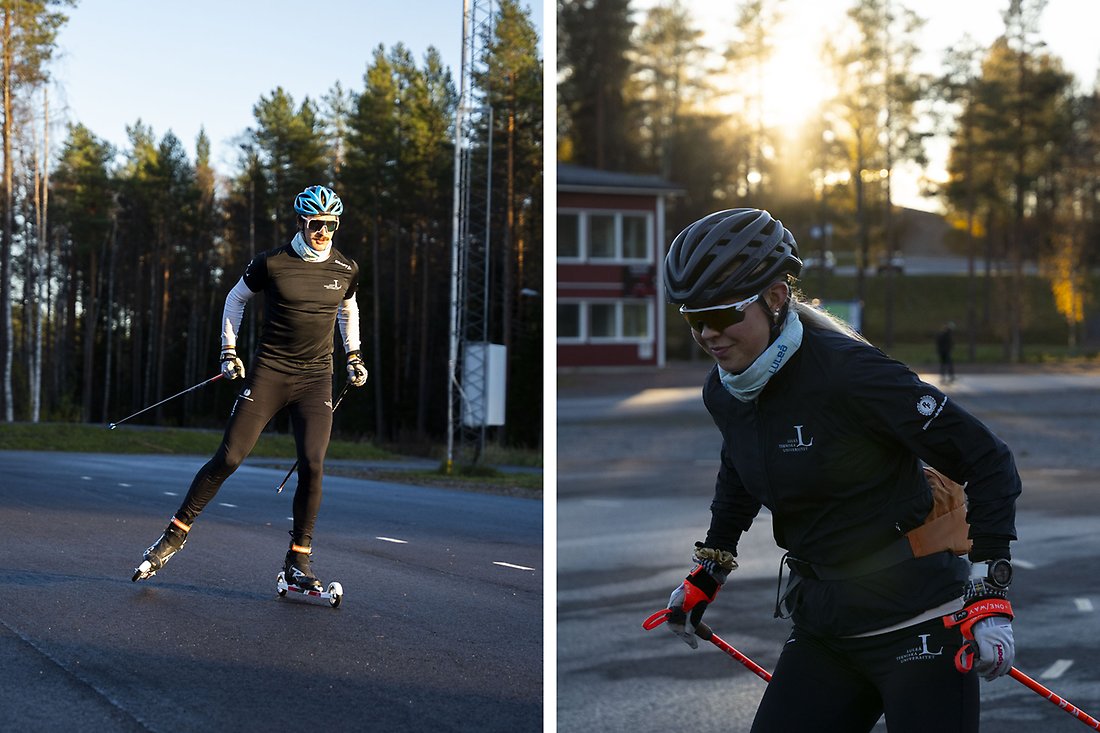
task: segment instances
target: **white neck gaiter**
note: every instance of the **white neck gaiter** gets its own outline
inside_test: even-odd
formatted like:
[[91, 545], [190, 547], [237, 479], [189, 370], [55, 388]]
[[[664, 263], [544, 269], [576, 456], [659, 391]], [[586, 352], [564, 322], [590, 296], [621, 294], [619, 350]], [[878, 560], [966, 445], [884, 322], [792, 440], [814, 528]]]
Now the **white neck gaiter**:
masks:
[[726, 371], [719, 365], [719, 373], [721, 381], [726, 390], [739, 401], [750, 402], [758, 396], [772, 375], [778, 371], [800, 347], [803, 335], [803, 327], [793, 307], [788, 313], [778, 337], [750, 366], [741, 373], [735, 374]]
[[327, 246], [323, 251], [319, 252], [313, 249], [305, 240], [300, 230], [291, 241], [291, 245], [294, 250], [304, 261], [311, 262], [322, 262], [327, 260], [331, 252], [332, 244], [332, 240], [330, 240]]

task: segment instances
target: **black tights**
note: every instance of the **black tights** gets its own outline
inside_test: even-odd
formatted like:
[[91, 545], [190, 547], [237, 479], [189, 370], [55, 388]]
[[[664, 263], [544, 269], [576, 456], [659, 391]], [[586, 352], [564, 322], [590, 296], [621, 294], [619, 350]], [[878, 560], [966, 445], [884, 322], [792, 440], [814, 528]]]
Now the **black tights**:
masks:
[[796, 628], [784, 647], [772, 679], [765, 692], [752, 727], [752, 733], [818, 732], [823, 733], [856, 733], [870, 731], [884, 713], [889, 733], [976, 733], [979, 720], [979, 683], [975, 673], [961, 674], [955, 669], [953, 658], [963, 639], [957, 630], [946, 630], [939, 618], [897, 631], [865, 638], [821, 639]]
[[298, 483], [293, 502], [293, 543], [310, 547], [322, 493], [323, 460], [329, 443], [332, 421], [332, 376], [328, 373], [286, 374], [257, 365], [246, 380], [235, 403], [221, 444], [213, 457], [197, 473], [175, 517], [189, 526], [217, 493], [223, 483], [240, 465], [253, 448], [265, 426], [280, 409], [288, 407], [297, 449], [298, 465]]

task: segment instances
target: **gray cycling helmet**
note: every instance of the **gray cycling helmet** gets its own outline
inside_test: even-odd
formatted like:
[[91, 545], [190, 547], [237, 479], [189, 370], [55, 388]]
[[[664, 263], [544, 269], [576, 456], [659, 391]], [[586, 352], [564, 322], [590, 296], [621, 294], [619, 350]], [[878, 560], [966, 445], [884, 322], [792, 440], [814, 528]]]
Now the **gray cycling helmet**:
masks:
[[797, 277], [803, 266], [794, 236], [766, 211], [752, 208], [740, 208], [715, 212], [697, 221], [683, 230], [671, 243], [664, 265], [664, 281], [668, 300], [672, 303], [699, 305], [712, 304], [734, 296], [755, 294], [788, 273]]

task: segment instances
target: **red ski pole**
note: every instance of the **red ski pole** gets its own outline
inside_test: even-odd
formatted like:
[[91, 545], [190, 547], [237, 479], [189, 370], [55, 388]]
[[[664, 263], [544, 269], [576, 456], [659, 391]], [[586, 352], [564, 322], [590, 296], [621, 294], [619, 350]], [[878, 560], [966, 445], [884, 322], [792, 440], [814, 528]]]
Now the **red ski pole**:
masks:
[[[769, 672], [726, 642], [713, 632], [707, 624], [701, 622], [696, 628], [696, 635], [705, 640], [710, 642], [764, 680], [769, 683], [772, 677]], [[666, 608], [653, 614], [643, 622], [643, 628], [650, 630], [658, 626], [668, 620], [671, 610]]]
[[1095, 730], [1100, 730], [1100, 721], [1094, 718], [1078, 708], [1014, 667], [1009, 670], [1009, 675], [1033, 691], [1051, 702]]

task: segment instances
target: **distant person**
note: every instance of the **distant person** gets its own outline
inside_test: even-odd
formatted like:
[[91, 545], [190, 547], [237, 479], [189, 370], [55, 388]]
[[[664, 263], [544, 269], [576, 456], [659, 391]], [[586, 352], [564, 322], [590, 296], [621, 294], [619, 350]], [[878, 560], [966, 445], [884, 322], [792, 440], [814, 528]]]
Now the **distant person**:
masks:
[[[691, 551], [695, 566], [669, 598], [669, 628], [694, 648], [702, 614], [737, 567], [738, 541], [764, 505], [771, 511], [771, 530], [791, 573], [774, 611], [794, 623], [757, 711], [753, 732], [870, 731], [883, 713], [891, 733], [978, 731], [980, 703], [978, 675], [989, 680], [1009, 673], [1015, 654], [1007, 592], [1011, 581], [1010, 541], [1015, 540], [1015, 505], [1022, 486], [1009, 448], [963, 408], [835, 319], [805, 303], [792, 289], [802, 266], [794, 236], [765, 210], [733, 209], [707, 215], [684, 230], [673, 240], [663, 266], [666, 291], [689, 325], [693, 339], [716, 361], [703, 386], [703, 401], [723, 439], [708, 533]], [[947, 625], [964, 609], [972, 626]], [[962, 658], [956, 666], [956, 653], [965, 648], [975, 655]], [[933, 511], [953, 509], [932, 522]]]
[[[322, 473], [332, 425], [333, 328], [338, 324], [344, 345], [348, 383], [360, 387], [366, 383], [368, 374], [360, 354], [359, 315], [356, 300], [358, 265], [332, 245], [343, 211], [342, 201], [332, 190], [315, 184], [296, 196], [297, 231], [289, 243], [256, 256], [226, 298], [222, 320], [220, 367], [225, 378], [245, 380], [233, 408], [221, 443], [214, 456], [197, 472], [187, 494], [160, 539], [145, 551], [142, 565], [135, 571], [134, 582], [154, 575], [186, 543], [191, 525], [253, 448], [264, 427], [281, 408], [288, 408], [298, 454], [298, 483], [293, 502], [293, 529], [283, 568], [287, 582], [303, 589], [321, 591], [322, 585], [311, 569], [312, 536], [322, 496]], [[264, 325], [256, 356], [245, 379], [245, 367], [235, 348], [246, 302], [259, 292], [266, 293]]]
[[955, 374], [952, 354], [954, 346], [954, 339], [953, 335], [955, 328], [955, 323], [949, 321], [945, 325], [936, 335], [936, 344], [940, 365], [940, 375], [946, 384], [955, 381]]

